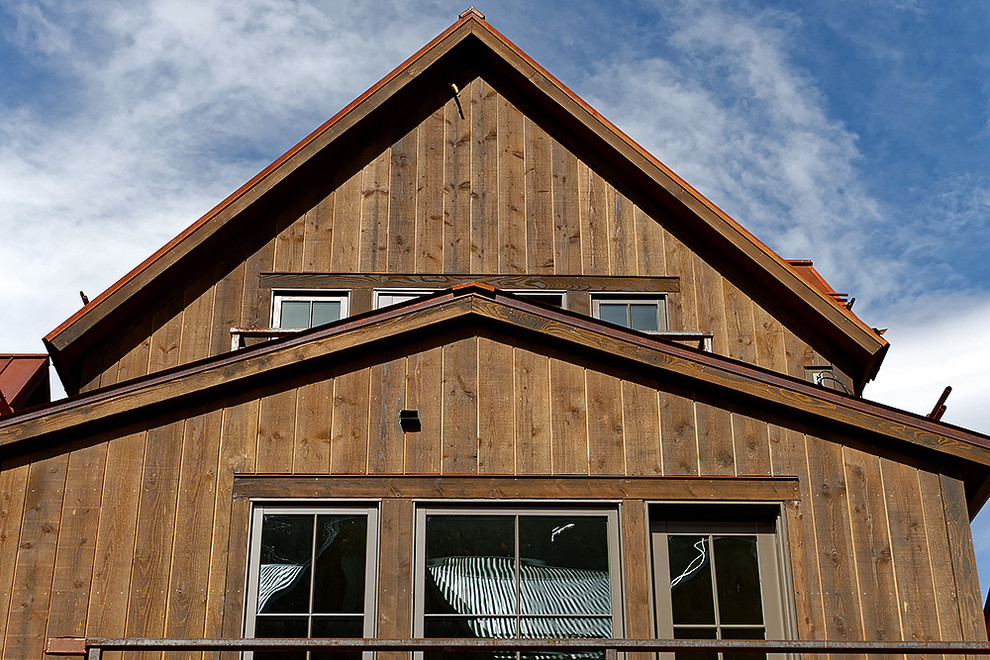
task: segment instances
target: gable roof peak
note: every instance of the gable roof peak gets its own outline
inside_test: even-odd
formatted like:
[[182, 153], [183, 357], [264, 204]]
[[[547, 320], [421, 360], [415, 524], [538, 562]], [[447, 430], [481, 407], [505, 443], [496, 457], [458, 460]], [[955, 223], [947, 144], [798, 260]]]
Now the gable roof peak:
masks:
[[472, 6], [467, 9], [459, 14], [458, 18], [463, 19], [473, 17], [483, 21], [485, 20], [485, 15], [474, 7]]

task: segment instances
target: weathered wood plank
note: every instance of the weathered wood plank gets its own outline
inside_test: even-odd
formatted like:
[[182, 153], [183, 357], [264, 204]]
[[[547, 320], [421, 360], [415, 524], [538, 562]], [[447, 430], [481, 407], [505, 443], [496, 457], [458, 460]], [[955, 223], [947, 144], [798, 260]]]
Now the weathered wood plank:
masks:
[[262, 472], [279, 473], [288, 473], [292, 472], [293, 456], [293, 444], [295, 432], [296, 406], [298, 391], [296, 387], [289, 387], [273, 392], [261, 397], [257, 440], [256, 461], [257, 469]]
[[554, 245], [554, 268], [557, 275], [572, 275], [581, 273], [582, 247], [580, 220], [580, 198], [578, 178], [578, 161], [575, 155], [558, 142], [553, 140], [551, 153], [552, 188], [554, 225], [553, 229]]
[[419, 130], [415, 126], [392, 144], [390, 156], [389, 184], [388, 188], [386, 270], [390, 272], [406, 272], [414, 270], [416, 265], [417, 173]]
[[[409, 587], [413, 582], [413, 547], [415, 509], [412, 500], [387, 498], [381, 502], [381, 531], [378, 595], [378, 618], [377, 633], [380, 637], [398, 639], [408, 636], [412, 628], [410, 617], [412, 610], [412, 591]], [[377, 655], [385, 660], [397, 660], [408, 657], [408, 653], [381, 653]]]
[[[5, 631], [8, 615], [12, 601], [12, 590], [24, 510], [30, 466], [29, 462], [15, 466], [4, 463], [0, 468], [0, 621], [4, 622]], [[4, 644], [4, 635], [0, 633], [0, 645]]]
[[472, 126], [471, 183], [472, 187], [471, 204], [471, 258], [470, 273], [492, 273], [498, 270], [498, 151], [497, 92], [485, 81], [478, 79], [471, 89], [471, 122]]
[[628, 231], [635, 231], [635, 239], [637, 274], [644, 275], [668, 275], [668, 268], [666, 262], [666, 255], [665, 240], [669, 235], [664, 231], [659, 223], [637, 206], [634, 206], [632, 215], [629, 219], [632, 223]]
[[296, 400], [296, 415], [292, 459], [292, 471], [296, 473], [311, 474], [328, 472], [330, 465], [331, 431], [333, 408], [333, 379], [328, 378], [306, 383], [299, 388]]
[[271, 325], [271, 293], [259, 286], [260, 273], [273, 271], [275, 243], [274, 239], [275, 229], [274, 219], [258, 220], [255, 226], [247, 228], [248, 231], [255, 232], [266, 239], [247, 254], [244, 264], [243, 291], [241, 299], [242, 308], [239, 322], [249, 327], [267, 327]]
[[187, 288], [184, 293], [184, 309], [182, 315], [182, 326], [178, 360], [179, 364], [184, 364], [209, 356], [214, 324], [214, 301], [215, 287], [212, 285], [216, 278], [216, 268], [208, 268], [206, 274]]
[[588, 449], [590, 474], [601, 475], [618, 475], [626, 473], [623, 439], [624, 433], [622, 407], [622, 381], [615, 377], [595, 370], [587, 369], [585, 375], [587, 392], [588, 422]]
[[720, 355], [728, 355], [728, 340], [725, 316], [723, 287], [724, 279], [714, 268], [698, 255], [694, 253], [693, 262], [695, 285], [697, 318], [699, 330], [713, 333], [713, 351]]
[[331, 269], [334, 234], [334, 192], [330, 191], [326, 196], [305, 213], [304, 235], [301, 270], [318, 272]]
[[148, 373], [152, 373], [176, 366], [179, 362], [179, 355], [182, 327], [183, 293], [179, 292], [165, 303], [165, 305], [155, 312], [153, 324], [154, 328], [149, 348]]
[[443, 347], [442, 384], [442, 459], [441, 470], [443, 474], [475, 474], [478, 470], [478, 338], [467, 338], [454, 341]]
[[45, 633], [52, 593], [52, 576], [60, 527], [69, 454], [65, 452], [54, 456], [36, 458], [29, 467], [24, 510], [5, 632], [5, 649], [15, 650], [21, 658], [42, 658], [45, 644]]
[[963, 639], [968, 640], [984, 641], [986, 630], [983, 614], [982, 596], [977, 573], [964, 483], [960, 480], [944, 475], [940, 475], [941, 493], [946, 524], [947, 538], [953, 563], [956, 593], [959, 607]]
[[101, 501], [107, 457], [108, 445], [106, 441], [85, 445], [74, 445], [69, 455], [52, 584], [53, 595], [48, 622], [46, 637], [65, 636], [85, 636], [87, 613], [92, 584], [97, 535], [101, 513]]
[[752, 301], [730, 281], [723, 278], [723, 290], [727, 337], [727, 350], [730, 357], [750, 363], [757, 363], [756, 335]]
[[760, 305], [754, 302], [753, 308], [755, 332], [756, 362], [761, 366], [782, 373], [788, 373], [782, 325]]
[[662, 475], [662, 447], [660, 430], [659, 398], [656, 389], [631, 381], [622, 381], [622, 408], [626, 473], [632, 475]]
[[663, 474], [667, 476], [684, 475], [695, 475], [699, 473], [699, 452], [696, 426], [694, 401], [679, 394], [661, 391], [659, 395], [661, 435], [663, 444], [662, 454]]
[[141, 498], [144, 460], [147, 437], [146, 431], [115, 438], [108, 446], [105, 475], [102, 490], [101, 513], [97, 532], [92, 583], [88, 606], [86, 636], [122, 637], [125, 632], [131, 577], [131, 567], [138, 530], [138, 511]]
[[441, 459], [442, 405], [442, 349], [438, 347], [412, 354], [407, 357], [406, 386], [406, 404], [411, 409], [420, 411], [421, 431], [405, 433], [405, 448], [404, 469], [407, 474], [436, 474], [440, 472]]
[[406, 370], [406, 358], [397, 358], [370, 366], [370, 400], [371, 409], [369, 430], [368, 469], [369, 473], [382, 473], [401, 474], [404, 468], [404, 434], [399, 425], [399, 411], [405, 408]]
[[748, 415], [733, 412], [731, 423], [734, 449], [735, 473], [739, 475], [771, 475], [770, 443], [767, 424]]
[[146, 315], [123, 339], [120, 346], [132, 346], [116, 363], [116, 374], [112, 373], [113, 367], [109, 365], [106, 378], [101, 380], [101, 386], [107, 386], [142, 376], [148, 373], [152, 327], [152, 319], [150, 315]]
[[582, 273], [588, 275], [612, 275], [609, 264], [608, 251], [608, 206], [606, 195], [606, 182], [583, 162], [578, 162], [578, 179], [580, 224], [582, 257]]
[[306, 212], [298, 216], [299, 210], [290, 205], [282, 210], [276, 221], [276, 227], [278, 231], [275, 237], [275, 245], [273, 266], [276, 271], [297, 271], [302, 270], [304, 250], [306, 222]]
[[919, 471], [919, 480], [928, 546], [930, 554], [939, 633], [938, 640], [963, 640], [963, 634], [953, 564], [958, 560], [952, 553], [948, 539], [946, 522], [941, 494], [941, 485], [939, 475], [931, 472]]
[[484, 337], [478, 337], [478, 358], [481, 369], [478, 381], [478, 474], [514, 474], [516, 470], [513, 431], [515, 424], [515, 402], [519, 400], [521, 408], [529, 404], [524, 399], [516, 397], [513, 390], [514, 380], [514, 351], [513, 346]]
[[498, 237], [499, 242], [498, 273], [527, 273], [527, 253], [525, 149], [524, 145], [525, 131], [522, 114], [504, 97], [498, 96], [496, 107], [497, 116], [498, 184]]
[[[637, 243], [639, 239], [639, 231], [636, 224], [636, 209], [628, 198], [615, 190], [612, 186], [608, 184], [607, 193], [611, 212], [608, 215], [609, 230], [608, 235], [609, 258], [611, 274], [616, 275], [637, 275], [640, 271], [638, 266]], [[662, 238], [662, 230], [657, 226], [656, 231], [660, 233]]]
[[337, 376], [334, 381], [330, 464], [332, 474], [363, 474], [367, 472], [368, 459], [370, 372], [366, 369], [359, 369]]
[[676, 292], [680, 289], [677, 277], [601, 276], [565, 276], [537, 274], [448, 274], [426, 273], [267, 273], [261, 275], [260, 281], [264, 288], [315, 289], [322, 288], [363, 290], [377, 288], [420, 288], [441, 289], [469, 282], [479, 282], [489, 284], [500, 289], [536, 289], [578, 291], [582, 292], [595, 291], [639, 292], [648, 293]]
[[551, 470], [551, 430], [549, 388], [549, 359], [544, 355], [522, 348], [517, 348], [515, 352], [514, 391], [516, 400], [524, 403], [515, 407], [515, 458], [516, 472], [520, 474], [549, 474]]
[[471, 101], [475, 94], [474, 87], [481, 84], [480, 79], [474, 79], [460, 91], [460, 108], [464, 115], [463, 119], [455, 103], [447, 103], [444, 107], [444, 143], [443, 254], [443, 273], [466, 273], [470, 271], [471, 265], [472, 150], [472, 114], [474, 105]]
[[[653, 608], [651, 604], [652, 598], [648, 520], [646, 503], [641, 500], [625, 500], [621, 502], [622, 534], [623, 580], [625, 588], [625, 637], [632, 639], [649, 639], [653, 637]], [[649, 660], [655, 656], [647, 653], [630, 653], [625, 656], [630, 660]]]
[[527, 116], [524, 120], [525, 140], [526, 193], [527, 239], [527, 272], [532, 273], [554, 273], [554, 222], [551, 161], [552, 141], [550, 136]]
[[[445, 124], [444, 115], [445, 107], [438, 108], [423, 121], [419, 128], [417, 166], [415, 249], [415, 269], [419, 272], [442, 272], [444, 263], [443, 253], [444, 215], [444, 204], [445, 142], [444, 138]], [[448, 105], [454, 105], [451, 101]]]
[[864, 632], [868, 639], [887, 640], [901, 639], [901, 628], [898, 614], [899, 602], [893, 571], [890, 537], [888, 532], [886, 506], [878, 456], [844, 446], [845, 476], [848, 492], [855, 562], [858, 577]]
[[242, 250], [234, 250], [221, 259], [217, 269], [218, 280], [214, 287], [214, 302], [212, 332], [209, 351], [212, 356], [230, 351], [231, 342], [230, 327], [242, 327], [241, 318], [241, 306], [244, 287], [245, 267]]
[[587, 402], [584, 370], [581, 366], [555, 358], [550, 358], [550, 388], [552, 473], [560, 475], [569, 474], [588, 474], [589, 468], [587, 411]]
[[392, 161], [389, 147], [376, 149], [371, 146], [367, 151], [368, 164], [364, 167], [361, 188], [359, 270], [366, 272], [378, 272], [386, 270], [387, 262], [388, 231], [390, 166]]
[[133, 558], [125, 634], [130, 637], [158, 637], [163, 635], [168, 605], [167, 600], [178, 489], [183, 422], [179, 421], [148, 430], [146, 445]]
[[[693, 256], [690, 250], [679, 240], [668, 232], [663, 231], [666, 270], [664, 274], [679, 277], [680, 293], [676, 296], [668, 297], [672, 304], [668, 305], [668, 318], [670, 330], [678, 331], [696, 331], [701, 330], [696, 303], [696, 285], [693, 266]], [[639, 272], [644, 273], [642, 267]]]
[[206, 622], [210, 569], [209, 559], [213, 543], [216, 492], [223, 417], [223, 409], [218, 409], [191, 417], [185, 421], [183, 432], [177, 502], [173, 531], [172, 567], [168, 582], [168, 604], [165, 625], [165, 636], [175, 638], [196, 638], [204, 635]]
[[729, 411], [717, 405], [695, 401], [695, 421], [697, 428], [697, 443], [700, 475], [735, 475], [734, 452], [731, 419], [731, 415]]
[[360, 247], [366, 232], [363, 222], [362, 209], [364, 200], [363, 189], [364, 169], [359, 169], [343, 182], [333, 195], [333, 234], [330, 271], [343, 272], [354, 272], [360, 269]]

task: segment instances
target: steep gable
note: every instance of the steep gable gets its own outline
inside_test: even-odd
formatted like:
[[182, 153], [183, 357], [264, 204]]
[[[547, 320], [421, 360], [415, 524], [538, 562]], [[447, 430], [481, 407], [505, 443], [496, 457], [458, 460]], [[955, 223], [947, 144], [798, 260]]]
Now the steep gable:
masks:
[[600, 116], [473, 13], [466, 16], [199, 221], [45, 338], [69, 391], [105, 386], [228, 350], [230, 326], [268, 326], [271, 291], [260, 285], [260, 274], [286, 272], [429, 274], [501, 274], [678, 277], [679, 290], [669, 292], [672, 329], [711, 331], [716, 352], [797, 376], [816, 364], [832, 364], [859, 389], [875, 372], [887, 344], [841, 306], [807, 283], [792, 268]]

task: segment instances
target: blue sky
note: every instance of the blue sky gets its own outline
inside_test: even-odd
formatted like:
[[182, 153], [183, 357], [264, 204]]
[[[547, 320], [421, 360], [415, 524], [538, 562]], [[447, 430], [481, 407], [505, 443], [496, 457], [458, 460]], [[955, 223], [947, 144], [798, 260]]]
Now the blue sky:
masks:
[[[540, 2], [520, 0], [479, 4], [489, 22], [784, 257], [811, 258], [835, 287], [857, 298], [856, 311], [871, 325], [890, 328], [891, 353], [866, 397], [926, 414], [945, 384], [954, 385], [945, 420], [988, 432], [990, 289], [990, 34], [990, 3], [923, 0], [833, 0], [815, 3], [690, 1]], [[467, 1], [300, 3], [287, 0], [135, 0], [125, 3], [0, 0], [0, 298], [6, 323], [0, 324], [0, 350], [41, 352], [40, 338], [78, 308], [80, 288], [92, 298], [453, 22]], [[974, 531], [984, 589], [990, 585], [990, 514], [982, 514]]]

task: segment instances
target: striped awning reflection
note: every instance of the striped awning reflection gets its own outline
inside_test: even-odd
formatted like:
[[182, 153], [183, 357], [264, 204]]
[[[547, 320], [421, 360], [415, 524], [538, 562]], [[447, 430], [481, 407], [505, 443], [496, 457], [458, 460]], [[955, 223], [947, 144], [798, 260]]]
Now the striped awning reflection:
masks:
[[445, 557], [429, 561], [428, 570], [439, 590], [455, 612], [464, 615], [478, 615], [466, 622], [477, 636], [499, 638], [516, 636], [515, 619], [517, 612], [521, 615], [519, 635], [525, 637], [580, 637], [595, 638], [611, 636], [611, 590], [608, 572], [603, 570], [578, 569], [549, 566], [536, 561], [523, 559], [519, 567], [519, 609], [516, 608], [516, 580], [514, 559], [507, 557]]

